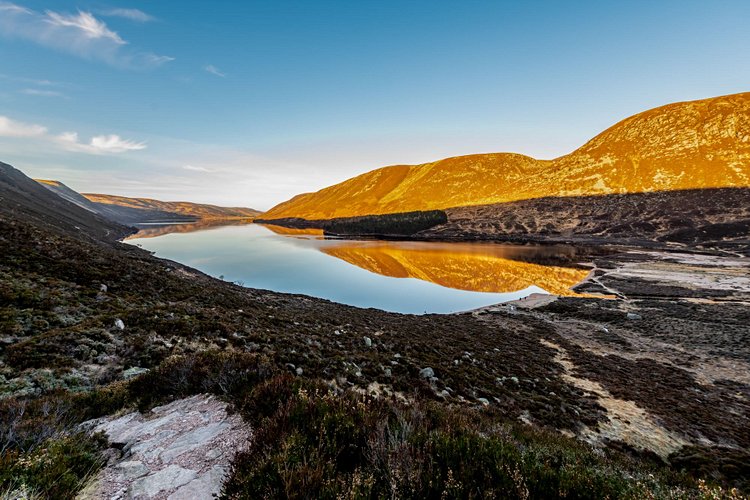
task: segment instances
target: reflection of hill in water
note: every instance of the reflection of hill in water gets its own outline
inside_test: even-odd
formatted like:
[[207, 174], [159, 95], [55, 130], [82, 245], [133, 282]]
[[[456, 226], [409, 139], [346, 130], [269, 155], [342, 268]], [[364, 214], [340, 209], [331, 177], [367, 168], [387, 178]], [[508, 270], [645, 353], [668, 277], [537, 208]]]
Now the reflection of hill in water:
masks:
[[227, 226], [238, 226], [252, 223], [252, 219], [204, 219], [193, 222], [156, 225], [140, 226], [138, 232], [124, 239], [147, 238], [151, 238], [173, 233], [186, 233]]
[[322, 229], [308, 228], [299, 229], [273, 225], [265, 224], [258, 224], [260, 225], [276, 234], [288, 236], [304, 236], [308, 235], [319, 236], [323, 236], [324, 233]]
[[529, 249], [509, 249], [505, 247], [491, 248], [487, 246], [477, 247], [472, 245], [450, 244], [428, 249], [425, 245], [410, 245], [399, 242], [382, 242], [374, 243], [347, 242], [340, 245], [321, 248], [323, 252], [366, 270], [386, 276], [404, 278], [415, 278], [451, 288], [473, 291], [501, 293], [517, 291], [535, 285], [551, 293], [559, 295], [576, 295], [569, 289], [585, 278], [589, 271], [575, 268], [542, 265], [510, 259], [517, 258], [529, 259]]

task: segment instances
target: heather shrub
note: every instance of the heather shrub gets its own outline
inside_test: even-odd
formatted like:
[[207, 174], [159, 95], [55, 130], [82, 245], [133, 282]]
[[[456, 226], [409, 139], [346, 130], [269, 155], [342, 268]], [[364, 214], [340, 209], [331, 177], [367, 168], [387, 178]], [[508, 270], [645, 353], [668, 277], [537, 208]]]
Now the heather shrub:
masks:
[[87, 479], [97, 472], [104, 463], [102, 452], [106, 447], [106, 439], [99, 435], [92, 435], [82, 432], [47, 439], [30, 452], [23, 452], [16, 450], [0, 453], [0, 491], [13, 492], [32, 492], [42, 498], [66, 499], [74, 498]]
[[413, 402], [409, 404], [381, 398], [376, 399], [351, 392], [336, 393], [321, 382], [305, 382], [284, 374], [261, 383], [238, 405], [246, 420], [256, 423], [256, 430], [248, 449], [236, 458], [223, 492], [226, 498], [521, 498], [600, 498], [685, 497], [698, 496], [697, 483], [687, 476], [672, 471], [663, 464], [642, 460], [618, 451], [595, 449], [579, 441], [559, 434], [512, 423], [502, 423], [502, 416], [482, 410], [448, 407], [436, 402]]
[[202, 393], [210, 393], [236, 399], [253, 388], [257, 383], [270, 377], [277, 369], [269, 360], [261, 355], [241, 352], [215, 351], [207, 351], [190, 356], [176, 356], [167, 359], [155, 369], [133, 380], [129, 385], [130, 399], [136, 402], [141, 410], [176, 399]]

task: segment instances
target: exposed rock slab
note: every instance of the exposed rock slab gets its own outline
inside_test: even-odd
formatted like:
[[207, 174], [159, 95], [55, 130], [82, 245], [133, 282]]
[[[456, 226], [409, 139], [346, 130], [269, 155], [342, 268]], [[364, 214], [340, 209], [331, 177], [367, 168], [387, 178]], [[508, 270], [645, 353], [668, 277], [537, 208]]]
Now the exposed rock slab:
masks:
[[94, 432], [103, 431], [116, 449], [122, 448], [121, 456], [101, 471], [79, 497], [83, 499], [194, 499], [211, 498], [219, 493], [230, 462], [235, 453], [248, 443], [251, 431], [238, 415], [227, 415], [226, 404], [211, 396], [198, 395], [155, 408], [146, 415], [136, 412], [117, 417], [108, 417], [87, 423]]

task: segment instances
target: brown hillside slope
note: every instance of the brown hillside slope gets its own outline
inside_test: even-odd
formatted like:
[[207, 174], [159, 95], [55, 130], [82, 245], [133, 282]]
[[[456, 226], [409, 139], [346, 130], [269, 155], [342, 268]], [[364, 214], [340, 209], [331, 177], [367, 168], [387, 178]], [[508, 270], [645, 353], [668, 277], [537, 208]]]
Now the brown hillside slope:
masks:
[[113, 205], [120, 207], [133, 208], [143, 210], [153, 210], [191, 216], [203, 219], [219, 218], [223, 219], [232, 218], [253, 218], [261, 213], [251, 208], [235, 207], [224, 207], [206, 204], [200, 204], [188, 202], [169, 202], [145, 198], [134, 198], [104, 194], [82, 193], [84, 197], [94, 203], [102, 206]]
[[523, 155], [507, 153], [482, 154], [450, 158], [427, 164], [410, 166], [402, 165], [377, 169], [313, 193], [299, 195], [271, 209], [263, 215], [264, 219], [295, 217], [317, 219], [415, 211], [498, 203], [554, 196], [571, 196], [750, 186], [750, 92], [695, 101], [675, 103], [640, 113], [615, 124], [572, 153], [550, 161], [537, 160]]

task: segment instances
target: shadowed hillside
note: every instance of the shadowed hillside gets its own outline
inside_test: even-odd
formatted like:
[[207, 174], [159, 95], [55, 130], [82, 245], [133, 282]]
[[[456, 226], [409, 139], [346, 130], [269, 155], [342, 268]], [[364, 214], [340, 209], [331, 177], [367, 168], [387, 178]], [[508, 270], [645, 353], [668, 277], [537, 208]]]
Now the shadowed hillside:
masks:
[[18, 223], [33, 224], [57, 234], [64, 234], [78, 238], [90, 238], [114, 240], [132, 232], [131, 229], [105, 218], [77, 204], [71, 200], [64, 199], [28, 177], [10, 165], [0, 162], [0, 214]]
[[560, 197], [730, 187], [750, 187], [750, 92], [695, 101], [675, 103], [637, 114], [614, 125], [572, 153], [550, 161], [537, 160], [523, 155], [507, 153], [481, 154], [451, 158], [421, 165], [398, 165], [375, 170], [313, 193], [299, 195], [271, 209], [262, 216], [266, 220], [284, 218], [326, 219], [491, 204], [555, 196]]
[[448, 222], [419, 233], [420, 238], [448, 240], [545, 241], [575, 241], [644, 244], [668, 244], [727, 248], [742, 252], [750, 251], [750, 188], [724, 188], [599, 196], [553, 197], [490, 205], [463, 207], [446, 210]]

